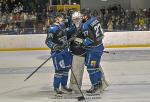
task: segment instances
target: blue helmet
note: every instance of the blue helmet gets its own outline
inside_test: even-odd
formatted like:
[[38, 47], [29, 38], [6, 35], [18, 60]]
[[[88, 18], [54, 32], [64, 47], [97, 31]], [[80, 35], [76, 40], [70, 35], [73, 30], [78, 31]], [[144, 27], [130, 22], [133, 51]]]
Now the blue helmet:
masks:
[[91, 12], [89, 8], [86, 8], [81, 10], [81, 14], [84, 16], [90, 17], [91, 16]]
[[51, 23], [57, 22], [59, 18], [63, 19], [62, 14], [61, 14], [57, 12], [55, 14], [51, 15], [50, 19], [51, 21]]

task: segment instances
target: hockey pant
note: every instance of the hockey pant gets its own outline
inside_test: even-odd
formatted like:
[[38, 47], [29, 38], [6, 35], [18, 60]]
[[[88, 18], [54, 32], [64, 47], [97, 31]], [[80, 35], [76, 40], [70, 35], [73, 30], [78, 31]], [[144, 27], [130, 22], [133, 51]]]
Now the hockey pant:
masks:
[[58, 54], [57, 54], [54, 56], [52, 58], [55, 69], [54, 81], [53, 84], [54, 88], [59, 88], [60, 86], [60, 85], [65, 87], [66, 85], [67, 87], [68, 75], [69, 69], [71, 68], [72, 60], [72, 56], [67, 50], [62, 53]]

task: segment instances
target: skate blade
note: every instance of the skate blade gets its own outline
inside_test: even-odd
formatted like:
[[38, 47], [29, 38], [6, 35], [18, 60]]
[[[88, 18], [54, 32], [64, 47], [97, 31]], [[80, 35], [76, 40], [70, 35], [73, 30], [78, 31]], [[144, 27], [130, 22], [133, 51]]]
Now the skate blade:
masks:
[[63, 94], [72, 94], [72, 92], [67, 92], [63, 91]]
[[86, 93], [87, 96], [96, 96], [100, 95], [100, 93]]
[[55, 94], [54, 96], [58, 98], [62, 98], [64, 96], [61, 94]]

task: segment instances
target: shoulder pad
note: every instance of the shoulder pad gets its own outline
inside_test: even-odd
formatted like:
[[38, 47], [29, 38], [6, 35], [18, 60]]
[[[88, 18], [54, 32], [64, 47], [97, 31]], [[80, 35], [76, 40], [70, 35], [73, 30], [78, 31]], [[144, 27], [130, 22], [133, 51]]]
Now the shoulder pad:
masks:
[[58, 29], [58, 27], [54, 25], [50, 26], [48, 29], [48, 33], [55, 33]]
[[96, 19], [93, 17], [89, 18], [84, 24], [89, 25], [87, 26], [91, 25], [91, 23]]
[[96, 19], [93, 19], [90, 25], [93, 26], [94, 26], [100, 22]]

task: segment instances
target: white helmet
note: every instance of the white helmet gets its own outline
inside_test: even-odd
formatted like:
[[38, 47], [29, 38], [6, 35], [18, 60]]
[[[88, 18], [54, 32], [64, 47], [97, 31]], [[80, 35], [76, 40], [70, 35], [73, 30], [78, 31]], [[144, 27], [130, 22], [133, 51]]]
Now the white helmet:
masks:
[[73, 11], [72, 17], [73, 23], [77, 26], [75, 27], [79, 27], [80, 24], [82, 19], [81, 20], [82, 14], [78, 11], [74, 12]]

